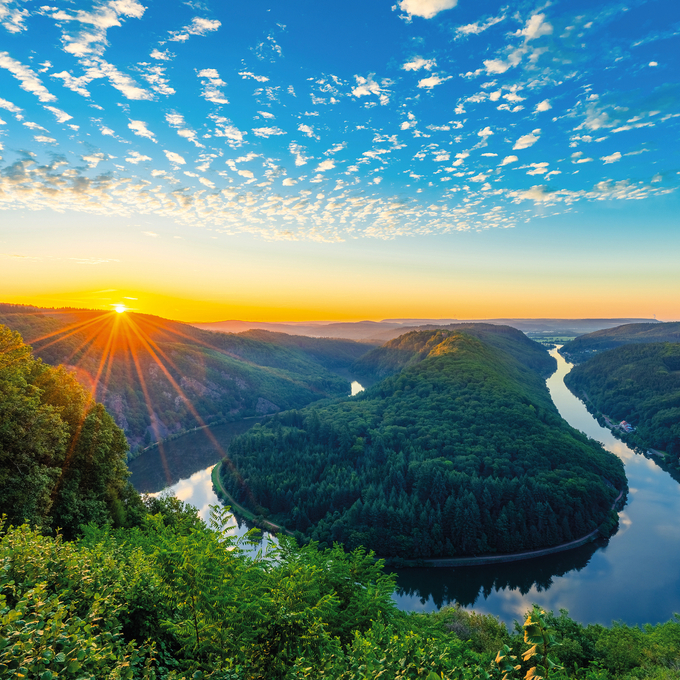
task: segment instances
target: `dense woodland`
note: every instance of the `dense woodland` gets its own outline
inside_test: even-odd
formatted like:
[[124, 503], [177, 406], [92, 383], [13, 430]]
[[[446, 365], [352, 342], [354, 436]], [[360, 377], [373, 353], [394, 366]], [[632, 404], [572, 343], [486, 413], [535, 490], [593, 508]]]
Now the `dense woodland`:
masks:
[[680, 620], [647, 627], [579, 625], [564, 612], [557, 616], [534, 609], [510, 632], [494, 618], [451, 606], [431, 616], [397, 612], [391, 598], [395, 578], [383, 572], [382, 563], [362, 547], [347, 553], [340, 544], [324, 551], [314, 544], [300, 547], [284, 537], [255, 556], [228, 533], [226, 511], [215, 508], [209, 528], [197, 518], [196, 511], [173, 498], [141, 498], [126, 483], [124, 435], [105, 412], [66, 371], [49, 367], [32, 356], [17, 334], [0, 327], [0, 476], [3, 492], [0, 525], [0, 677], [9, 679], [284, 680], [357, 680], [369, 678], [494, 680], [540, 676], [557, 680], [664, 680], [675, 676], [680, 659]]
[[575, 367], [565, 378], [565, 382], [572, 392], [590, 404], [595, 410], [607, 415], [616, 422], [625, 420], [632, 424], [637, 430], [634, 440], [667, 453], [670, 460], [677, 464], [680, 457], [680, 343], [656, 343], [652, 344], [630, 344], [606, 351]]
[[596, 353], [628, 344], [637, 344], [667, 342], [680, 342], [680, 322], [668, 322], [664, 323], [637, 323], [627, 324], [582, 335], [563, 345], [559, 352], [573, 363], [579, 363], [587, 360]]
[[63, 364], [75, 371], [80, 382], [92, 388], [97, 377], [96, 393], [125, 433], [134, 454], [153, 442], [208, 422], [233, 420], [304, 406], [321, 398], [345, 396], [350, 390], [349, 382], [336, 373], [345, 370], [372, 346], [347, 340], [299, 337], [261, 331], [232, 334], [211, 332], [156, 317], [127, 312], [123, 315], [89, 310], [49, 310], [11, 305], [0, 305], [0, 322], [21, 333], [27, 343], [32, 344], [36, 355], [51, 365]]
[[313, 539], [327, 546], [338, 540], [351, 549], [363, 545], [386, 557], [421, 558], [522, 551], [550, 546], [582, 537], [605, 522], [605, 534], [617, 520], [611, 504], [626, 486], [621, 460], [566, 424], [554, 407], [542, 377], [531, 367], [546, 350], [530, 341], [533, 353], [522, 361], [465, 333], [444, 331], [414, 332], [388, 344], [403, 358], [410, 350], [419, 360], [355, 397], [275, 416], [263, 425], [258, 425], [230, 443], [229, 464], [222, 465], [222, 481], [237, 502], [298, 532], [301, 539]]
[[101, 404], [95, 402], [70, 373], [61, 367], [53, 368], [32, 357], [28, 346], [24, 345], [19, 334], [0, 325], [0, 490], [0, 511], [13, 523], [28, 522], [49, 532], [58, 527], [66, 537], [73, 537], [81, 524], [110, 522], [123, 526], [143, 514], [138, 495], [127, 481], [128, 473], [125, 462], [128, 446], [124, 435]]

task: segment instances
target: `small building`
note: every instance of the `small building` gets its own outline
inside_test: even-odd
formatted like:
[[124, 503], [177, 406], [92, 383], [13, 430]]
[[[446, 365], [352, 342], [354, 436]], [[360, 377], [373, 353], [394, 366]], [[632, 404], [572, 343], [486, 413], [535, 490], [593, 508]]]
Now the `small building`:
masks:
[[624, 431], [628, 433], [631, 433], [635, 431], [635, 429], [631, 424], [624, 420], [620, 422], [619, 427]]

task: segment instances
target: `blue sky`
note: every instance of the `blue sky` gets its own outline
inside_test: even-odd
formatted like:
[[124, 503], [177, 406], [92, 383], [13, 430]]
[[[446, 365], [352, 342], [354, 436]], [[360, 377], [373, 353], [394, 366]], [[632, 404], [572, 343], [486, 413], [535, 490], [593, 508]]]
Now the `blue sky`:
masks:
[[[538, 246], [521, 235], [550, 228], [553, 240], [542, 258], [572, 237], [587, 242], [614, 220], [620, 227], [610, 238], [636, 238], [636, 230], [677, 249], [680, 101], [680, 4], [675, 1], [502, 3], [458, 0], [403, 0], [396, 2], [157, 2], [122, 0], [95, 3], [0, 0], [0, 220], [0, 253], [8, 267], [11, 258], [44, 258], [41, 243], [59, 251], [64, 266], [117, 264], [140, 242], [152, 261], [163, 257], [159, 239], [212, 240], [196, 257], [215, 258], [215, 250], [259, 243], [264, 259], [277, 257], [272, 242], [337, 244], [356, 242], [354, 254], [380, 252], [375, 242], [394, 242], [402, 264], [408, 250], [426, 262], [442, 249], [466, 248], [454, 234], [513, 228], [514, 245], [503, 238], [482, 241], [494, 271], [504, 254], [515, 259]], [[99, 218], [106, 229], [138, 235], [138, 242], [126, 236], [122, 255], [101, 244], [89, 250], [82, 245], [102, 241], [90, 225]], [[291, 266], [304, 268], [305, 245], [286, 252]], [[20, 296], [15, 277], [32, 275], [13, 261], [13, 295]], [[669, 270], [657, 293], [678, 281]], [[62, 215], [73, 216], [73, 226], [64, 231]]]

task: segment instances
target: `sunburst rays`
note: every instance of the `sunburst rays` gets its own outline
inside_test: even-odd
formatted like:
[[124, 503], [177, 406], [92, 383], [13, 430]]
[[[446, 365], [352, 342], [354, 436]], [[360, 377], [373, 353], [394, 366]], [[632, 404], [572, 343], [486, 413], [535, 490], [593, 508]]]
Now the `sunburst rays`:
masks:
[[[129, 385], [139, 384], [153, 433], [157, 441], [163, 471], [168, 484], [173, 481], [163, 447], [160, 417], [156, 414], [146, 375], [151, 365], [157, 368], [198, 425], [204, 427], [206, 423], [178, 382], [182, 372], [158, 342], [187, 341], [193, 345], [209, 349], [246, 363], [251, 363], [229, 352], [214, 346], [179, 329], [148, 316], [113, 310], [108, 312], [69, 310], [60, 314], [80, 317], [61, 328], [28, 340], [37, 353], [65, 342], [69, 353], [61, 355], [61, 363], [72, 366], [88, 376], [86, 386], [91, 394], [76, 428], [64, 462], [64, 472], [68, 467], [93, 403], [106, 397], [115, 367], [123, 373]], [[203, 431], [234, 474], [240, 475], [210, 428], [205, 427]], [[240, 480], [250, 498], [250, 489]]]

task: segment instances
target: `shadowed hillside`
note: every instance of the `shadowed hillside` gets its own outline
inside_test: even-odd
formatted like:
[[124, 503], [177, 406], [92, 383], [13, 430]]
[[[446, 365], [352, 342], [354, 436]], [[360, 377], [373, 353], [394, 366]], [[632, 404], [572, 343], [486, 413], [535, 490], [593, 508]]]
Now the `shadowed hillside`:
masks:
[[75, 371], [78, 379], [104, 403], [126, 435], [134, 450], [171, 435], [215, 420], [233, 420], [305, 406], [316, 399], [349, 395], [349, 382], [333, 371], [345, 370], [368, 349], [367, 345], [349, 341], [291, 337], [283, 334], [256, 332], [241, 334], [214, 333], [149, 315], [69, 309], [49, 310], [9, 305], [0, 305], [0, 322], [21, 333], [26, 342], [33, 346], [34, 354], [53, 366], [61, 364]]

